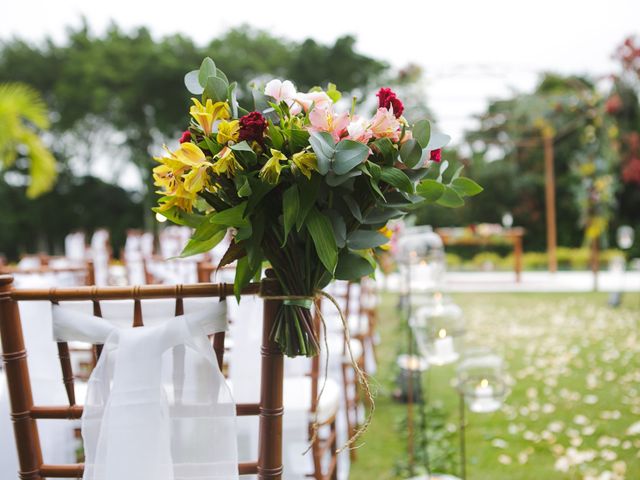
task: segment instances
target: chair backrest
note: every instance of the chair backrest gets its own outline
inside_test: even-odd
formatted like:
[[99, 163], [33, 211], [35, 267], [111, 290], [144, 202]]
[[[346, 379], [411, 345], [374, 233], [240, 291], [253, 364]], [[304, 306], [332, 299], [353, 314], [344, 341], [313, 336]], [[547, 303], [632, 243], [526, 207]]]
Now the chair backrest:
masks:
[[[134, 301], [133, 327], [143, 327], [142, 301], [152, 299], [174, 299], [176, 316], [183, 313], [183, 299], [198, 297], [223, 297], [233, 294], [233, 284], [205, 284], [166, 286], [154, 285], [130, 287], [88, 287], [41, 289], [14, 289], [12, 276], [2, 275], [0, 279], [0, 333], [13, 422], [20, 469], [19, 476], [22, 480], [40, 480], [46, 478], [82, 477], [84, 464], [52, 465], [44, 464], [36, 420], [53, 419], [80, 419], [83, 408], [76, 403], [73, 371], [67, 342], [58, 342], [58, 350], [63, 379], [68, 401], [67, 405], [50, 406], [34, 405], [31, 383], [18, 303], [24, 301], [83, 301], [92, 302], [94, 315], [101, 316], [100, 301], [129, 299]], [[267, 278], [261, 282], [251, 284], [243, 290], [242, 295], [258, 295], [264, 297], [264, 305], [261, 359], [260, 402], [255, 404], [237, 404], [237, 414], [241, 416], [259, 415], [259, 448], [257, 461], [239, 464], [240, 475], [257, 475], [259, 479], [281, 479], [282, 472], [283, 355], [276, 343], [271, 340], [271, 333], [281, 301], [268, 298], [280, 295], [279, 287], [271, 271], [267, 271]], [[222, 366], [224, 351], [224, 332], [214, 335], [214, 346], [218, 364]], [[101, 346], [95, 346], [96, 356], [100, 355]]]

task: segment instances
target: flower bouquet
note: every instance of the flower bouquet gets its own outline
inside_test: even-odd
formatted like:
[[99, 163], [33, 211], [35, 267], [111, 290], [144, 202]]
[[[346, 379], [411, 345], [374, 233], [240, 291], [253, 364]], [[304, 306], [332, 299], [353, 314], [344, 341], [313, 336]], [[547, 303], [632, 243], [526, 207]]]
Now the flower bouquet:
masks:
[[[187, 256], [209, 251], [233, 228], [233, 239], [219, 266], [237, 262], [234, 286], [236, 294], [254, 278], [258, 278], [266, 261], [274, 271], [285, 297], [272, 335], [287, 356], [316, 355], [320, 347], [312, 326], [311, 305], [314, 295], [333, 279], [357, 280], [376, 271], [376, 250], [389, 240], [385, 228], [389, 220], [402, 217], [409, 210], [432, 202], [451, 207], [463, 206], [465, 196], [474, 195], [483, 190], [474, 182], [455, 173], [446, 185], [442, 177], [448, 162], [441, 162], [441, 150], [450, 137], [432, 132], [426, 119], [410, 125], [402, 115], [404, 107], [400, 99], [388, 88], [379, 89], [377, 110], [371, 119], [354, 113], [356, 101], [346, 102], [334, 85], [300, 94], [290, 81], [270, 80], [263, 89], [253, 89], [253, 112], [241, 108], [236, 97], [236, 87], [209, 57], [198, 70], [188, 73], [184, 80], [190, 92], [202, 99], [193, 98], [190, 113], [192, 120], [176, 151], [167, 150], [154, 169], [154, 178], [162, 196], [154, 210], [175, 223], [195, 229], [181, 256]], [[434, 165], [440, 165], [436, 172], [427, 178]]]

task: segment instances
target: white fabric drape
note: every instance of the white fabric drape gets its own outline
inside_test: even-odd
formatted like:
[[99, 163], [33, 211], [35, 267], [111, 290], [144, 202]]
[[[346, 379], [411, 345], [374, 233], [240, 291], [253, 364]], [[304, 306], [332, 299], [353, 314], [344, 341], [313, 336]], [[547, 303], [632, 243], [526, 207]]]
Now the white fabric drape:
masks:
[[226, 303], [221, 302], [178, 317], [147, 320], [144, 328], [121, 328], [128, 322], [123, 319], [106, 320], [72, 308], [53, 305], [53, 328], [56, 341], [81, 341], [104, 344], [103, 353], [89, 380], [82, 421], [82, 432], [86, 457], [84, 480], [137, 480], [143, 478], [158, 480], [234, 480], [238, 478], [235, 405], [217, 363], [207, 335], [226, 330]]

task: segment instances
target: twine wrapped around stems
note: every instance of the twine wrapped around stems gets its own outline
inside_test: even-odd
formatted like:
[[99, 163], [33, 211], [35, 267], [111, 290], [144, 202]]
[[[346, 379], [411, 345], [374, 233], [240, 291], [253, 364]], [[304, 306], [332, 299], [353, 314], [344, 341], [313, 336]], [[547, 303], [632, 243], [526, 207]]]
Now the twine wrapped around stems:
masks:
[[[361, 445], [354, 446], [354, 444], [366, 431], [370, 426], [375, 409], [375, 405], [374, 396], [366, 374], [362, 370], [355, 359], [351, 347], [351, 340], [349, 328], [347, 321], [341, 308], [336, 299], [331, 295], [323, 290], [317, 290], [315, 296], [288, 295], [272, 296], [262, 296], [263, 299], [272, 300], [282, 300], [284, 305], [298, 306], [304, 308], [311, 309], [314, 301], [321, 297], [325, 297], [334, 305], [338, 312], [345, 332], [345, 340], [350, 362], [353, 368], [359, 383], [363, 389], [369, 405], [369, 411], [365, 421], [341, 447], [336, 451], [337, 455], [346, 449], [351, 449], [360, 448]], [[324, 339], [325, 347], [327, 351], [325, 362], [325, 373], [322, 386], [318, 394], [317, 403], [319, 403], [327, 382], [329, 354], [326, 324], [321, 309], [318, 308], [317, 311], [323, 327]], [[312, 447], [317, 438], [317, 433], [319, 428], [319, 424], [317, 418], [317, 412], [314, 412], [315, 417], [311, 427], [313, 432], [309, 447], [303, 454], [306, 454]]]

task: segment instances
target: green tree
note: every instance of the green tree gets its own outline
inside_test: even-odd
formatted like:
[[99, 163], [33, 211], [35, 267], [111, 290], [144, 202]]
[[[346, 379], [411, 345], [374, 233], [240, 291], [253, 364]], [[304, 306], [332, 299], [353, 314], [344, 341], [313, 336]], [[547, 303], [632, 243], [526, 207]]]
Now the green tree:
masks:
[[16, 83], [0, 85], [0, 167], [9, 168], [18, 162], [28, 161], [28, 187], [26, 191], [28, 197], [34, 198], [51, 189], [55, 181], [56, 175], [56, 160], [42, 142], [37, 130], [45, 130], [50, 126], [46, 106], [37, 91], [25, 85]]

